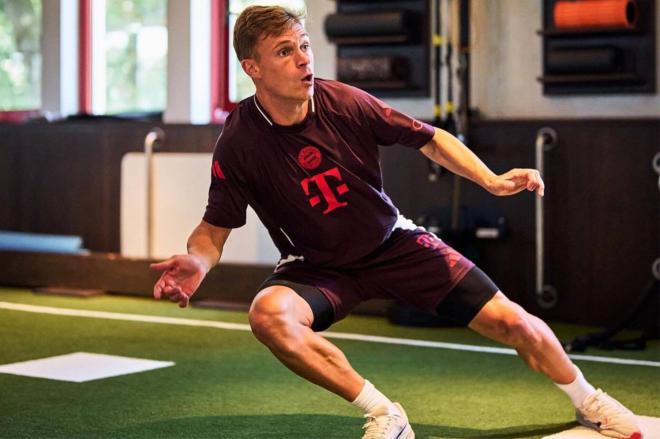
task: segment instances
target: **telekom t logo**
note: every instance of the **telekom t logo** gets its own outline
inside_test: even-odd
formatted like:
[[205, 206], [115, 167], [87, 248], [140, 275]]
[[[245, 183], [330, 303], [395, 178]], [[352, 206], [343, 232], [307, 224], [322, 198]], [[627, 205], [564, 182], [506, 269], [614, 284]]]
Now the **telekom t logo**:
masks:
[[[306, 195], [310, 197], [310, 184], [313, 183], [317, 186], [327, 204], [327, 208], [323, 212], [324, 215], [338, 208], [348, 206], [348, 202], [339, 201], [336, 196], [334, 190], [336, 190], [336, 195], [341, 195], [349, 191], [348, 187], [344, 182], [334, 189], [329, 185], [329, 180], [333, 179], [341, 182], [343, 181], [338, 168], [336, 167], [329, 170], [305, 179], [301, 181], [301, 185]], [[315, 195], [309, 198], [310, 205], [313, 207], [319, 204], [322, 201], [320, 196]]]

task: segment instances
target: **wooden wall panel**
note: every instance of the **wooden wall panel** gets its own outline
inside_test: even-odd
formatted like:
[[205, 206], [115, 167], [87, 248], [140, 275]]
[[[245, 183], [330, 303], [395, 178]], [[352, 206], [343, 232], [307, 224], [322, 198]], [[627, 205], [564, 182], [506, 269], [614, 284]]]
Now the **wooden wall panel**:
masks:
[[[85, 247], [93, 251], [119, 252], [119, 211], [121, 158], [128, 152], [142, 152], [145, 136], [155, 124], [143, 122], [109, 121], [87, 121], [50, 124], [13, 125], [0, 123], [0, 133], [2, 157], [0, 182], [8, 189], [0, 195], [3, 208], [0, 214], [0, 229], [39, 233], [82, 235]], [[161, 152], [211, 152], [220, 130], [220, 126], [162, 125], [166, 137]]]
[[[533, 227], [534, 199], [532, 195], [527, 193], [514, 197], [496, 197], [470, 181], [462, 179], [458, 182], [460, 190], [460, 205], [472, 211], [477, 210], [502, 214], [506, 218], [511, 234], [503, 240], [484, 240], [479, 242], [480, 258], [479, 264], [508, 296], [515, 300], [525, 302], [527, 287], [533, 283], [534, 257], [534, 231]], [[451, 173], [446, 173], [436, 182], [430, 182], [428, 178], [428, 167], [425, 159], [419, 152], [400, 148], [383, 149], [383, 172], [385, 188], [404, 215], [414, 220], [426, 209], [433, 207], [451, 208], [456, 180]], [[498, 133], [499, 128], [495, 127], [491, 134], [496, 141], [481, 145], [471, 141], [471, 146], [491, 169], [498, 173], [507, 171], [511, 166], [522, 167], [532, 167], [534, 163], [533, 151], [525, 147], [515, 149], [503, 134]]]
[[[468, 143], [495, 172], [504, 172], [513, 167], [534, 167], [534, 139], [539, 128], [550, 125], [559, 133], [559, 146], [546, 156], [546, 193], [547, 281], [558, 289], [560, 301], [553, 310], [543, 310], [536, 305], [534, 294], [534, 195], [526, 193], [513, 197], [494, 197], [471, 182], [461, 181], [461, 201], [467, 208], [501, 212], [508, 222], [510, 233], [505, 240], [480, 242], [480, 263], [506, 294], [533, 312], [546, 318], [583, 323], [606, 324], [614, 321], [637, 300], [642, 287], [649, 279], [651, 262], [660, 255], [660, 199], [656, 176], [651, 169], [651, 158], [659, 150], [660, 120], [511, 120], [501, 121], [473, 120]], [[142, 150], [144, 137], [153, 124], [142, 122], [82, 121], [51, 124], [0, 125], [0, 229], [82, 235], [86, 248], [101, 252], [117, 252], [119, 248], [119, 185], [121, 157], [127, 152]], [[426, 162], [418, 151], [395, 147], [383, 149], [382, 159], [385, 188], [402, 212], [412, 220], [430, 206], [451, 206], [454, 179], [448, 174], [435, 183], [428, 182]], [[162, 152], [211, 152], [220, 130], [220, 126], [163, 125], [167, 137]]]
[[[651, 264], [660, 254], [660, 194], [657, 187], [658, 176], [651, 170], [651, 158], [659, 151], [660, 120], [612, 120], [496, 121], [475, 120], [472, 124], [469, 145], [495, 172], [503, 172], [513, 167], [534, 167], [534, 148], [536, 132], [543, 126], [553, 127], [559, 135], [559, 144], [555, 150], [546, 154], [545, 234], [546, 238], [546, 281], [559, 291], [559, 303], [551, 310], [540, 309], [535, 300], [535, 252], [534, 197], [528, 193], [502, 198], [494, 197], [470, 182], [462, 183], [462, 203], [470, 208], [491, 209], [503, 212], [511, 231], [507, 239], [497, 242], [485, 240], [481, 246], [481, 264], [506, 294], [529, 310], [546, 318], [603, 325], [614, 322], [634, 304], [651, 275]], [[386, 188], [403, 213], [413, 218], [431, 205], [451, 205], [452, 179], [447, 175], [436, 183], [428, 183], [426, 165], [420, 154], [399, 148], [383, 150], [383, 170]]]
[[547, 231], [554, 241], [547, 254], [548, 278], [564, 296], [564, 305], [561, 309], [561, 315], [572, 321], [579, 321], [583, 312], [599, 313], [592, 319], [607, 322], [616, 321], [638, 298], [641, 290], [651, 277], [651, 263], [660, 256], [660, 193], [657, 186], [657, 176], [651, 168], [651, 159], [659, 148], [660, 131], [658, 122], [630, 122], [596, 121], [588, 125], [579, 127], [564, 123], [555, 124], [560, 140], [559, 148], [548, 154], [548, 181], [555, 188], [548, 198]]
[[19, 227], [18, 216], [18, 203], [19, 199], [18, 194], [19, 188], [17, 186], [20, 169], [18, 165], [18, 153], [20, 145], [19, 137], [21, 133], [17, 130], [12, 130], [11, 132], [3, 133], [0, 127], [0, 225], [0, 229], [5, 228], [12, 230]]

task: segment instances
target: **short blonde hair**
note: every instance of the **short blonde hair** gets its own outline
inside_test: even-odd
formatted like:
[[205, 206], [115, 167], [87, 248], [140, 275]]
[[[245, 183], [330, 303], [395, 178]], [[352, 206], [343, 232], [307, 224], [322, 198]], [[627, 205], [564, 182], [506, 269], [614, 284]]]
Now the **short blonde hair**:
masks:
[[293, 11], [280, 6], [249, 6], [240, 14], [235, 24], [233, 38], [234, 48], [239, 60], [256, 57], [257, 55], [254, 50], [259, 40], [271, 36], [279, 36], [287, 30], [291, 28], [296, 24], [302, 24], [305, 15], [303, 11]]

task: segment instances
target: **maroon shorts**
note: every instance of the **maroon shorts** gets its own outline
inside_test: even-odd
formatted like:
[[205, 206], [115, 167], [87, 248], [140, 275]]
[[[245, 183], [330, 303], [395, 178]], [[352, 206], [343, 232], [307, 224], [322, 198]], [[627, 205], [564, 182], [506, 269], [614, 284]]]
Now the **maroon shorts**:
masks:
[[[475, 266], [472, 262], [432, 234], [419, 228], [415, 230], [395, 229], [387, 240], [372, 253], [347, 267], [336, 269], [317, 267], [298, 260], [279, 265], [273, 274], [264, 281], [261, 288], [274, 285], [284, 285], [290, 287], [308, 301], [314, 312], [315, 322], [320, 319], [327, 320], [328, 324], [315, 325], [314, 330], [320, 330], [345, 317], [361, 302], [371, 299], [390, 299], [436, 315], [439, 306], [450, 293]], [[498, 290], [488, 278], [491, 285], [481, 288], [480, 297], [471, 299], [479, 308]], [[324, 296], [331, 309], [323, 317], [323, 304], [318, 303]], [[319, 290], [323, 297], [313, 297]]]

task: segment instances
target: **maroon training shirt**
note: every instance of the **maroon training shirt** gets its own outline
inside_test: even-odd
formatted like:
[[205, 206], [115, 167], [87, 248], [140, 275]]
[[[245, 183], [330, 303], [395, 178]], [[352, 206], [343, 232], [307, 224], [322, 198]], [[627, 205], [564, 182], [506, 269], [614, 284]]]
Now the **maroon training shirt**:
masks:
[[229, 116], [215, 147], [212, 169], [212, 180], [204, 220], [213, 225], [228, 228], [237, 228], [245, 224], [247, 204], [256, 211], [283, 257], [295, 255], [314, 265], [333, 267], [346, 266], [373, 251], [388, 238], [398, 218], [398, 211], [383, 190], [378, 145], [400, 144], [418, 149], [432, 139], [434, 128], [398, 112], [367, 93], [336, 81], [315, 79], [314, 94], [307, 117], [301, 123], [290, 126], [276, 125], [254, 96], [244, 99]]

